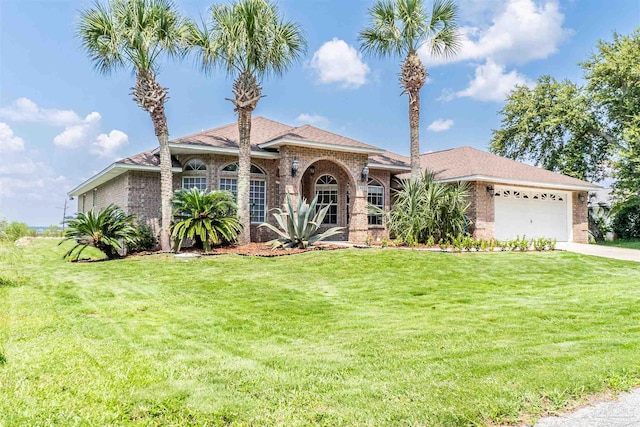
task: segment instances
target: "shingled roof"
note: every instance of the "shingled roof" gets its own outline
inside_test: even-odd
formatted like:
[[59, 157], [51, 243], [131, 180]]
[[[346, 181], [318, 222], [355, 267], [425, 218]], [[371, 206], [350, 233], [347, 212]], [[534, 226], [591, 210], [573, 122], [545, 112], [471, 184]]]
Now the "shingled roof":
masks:
[[[160, 163], [159, 154], [157, 153], [157, 149], [153, 149], [117, 161], [117, 164], [129, 165], [150, 166], [155, 166], [159, 167]], [[173, 156], [171, 157], [172, 163], [172, 167], [177, 168], [181, 168], [182, 166], [178, 160]]]
[[[384, 151], [368, 144], [349, 138], [309, 125], [305, 125], [297, 127], [291, 126], [262, 117], [256, 117], [252, 119], [251, 132], [251, 151], [266, 151], [265, 149], [287, 144], [294, 145], [306, 143], [317, 144], [337, 148], [369, 151], [373, 153], [380, 153]], [[236, 123], [223, 126], [172, 140], [172, 144], [180, 144], [203, 145], [215, 148], [228, 149], [238, 149], [239, 131]]]
[[548, 186], [571, 189], [599, 189], [598, 185], [530, 165], [519, 162], [467, 146], [463, 147], [422, 154], [420, 158], [422, 168], [435, 173], [437, 179], [441, 181], [452, 181], [463, 180], [468, 181], [481, 180], [490, 182], [519, 183], [531, 185]]

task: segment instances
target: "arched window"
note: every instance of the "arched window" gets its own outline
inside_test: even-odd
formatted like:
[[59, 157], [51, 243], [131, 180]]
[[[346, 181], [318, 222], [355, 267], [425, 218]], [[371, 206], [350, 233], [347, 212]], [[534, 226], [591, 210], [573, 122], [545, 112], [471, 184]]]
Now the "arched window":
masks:
[[[367, 197], [369, 205], [376, 207], [380, 209], [384, 209], [384, 189], [381, 183], [375, 179], [369, 177], [368, 184], [368, 192]], [[381, 214], [373, 213], [368, 214], [368, 225], [383, 225], [383, 218]]]
[[190, 159], [185, 165], [183, 169], [182, 187], [186, 189], [197, 188], [201, 190], [205, 190], [208, 188], [207, 183], [207, 178], [206, 174], [207, 168], [205, 163], [199, 159]]
[[323, 175], [316, 180], [315, 191], [318, 200], [316, 208], [317, 211], [327, 206], [329, 206], [327, 213], [322, 223], [325, 224], [337, 224], [338, 214], [338, 184], [335, 178], [330, 175]]
[[[264, 222], [267, 210], [266, 201], [266, 174], [262, 169], [251, 163], [250, 174], [251, 174], [250, 185], [250, 198], [249, 196], [251, 222]], [[237, 199], [237, 179], [239, 166], [237, 162], [227, 165], [221, 169], [221, 176], [219, 182], [219, 189], [223, 191], [230, 191]]]

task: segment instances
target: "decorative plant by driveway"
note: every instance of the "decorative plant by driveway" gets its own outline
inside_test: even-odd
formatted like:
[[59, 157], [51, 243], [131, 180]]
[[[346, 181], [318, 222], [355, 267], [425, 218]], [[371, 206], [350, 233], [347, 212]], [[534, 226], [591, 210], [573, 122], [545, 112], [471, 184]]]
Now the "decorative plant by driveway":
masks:
[[175, 250], [179, 251], [185, 239], [194, 239], [197, 245], [201, 245], [205, 251], [209, 251], [212, 245], [218, 245], [235, 241], [242, 228], [241, 224], [237, 216], [237, 207], [232, 194], [225, 191], [217, 191], [207, 192], [197, 188], [187, 189], [176, 191], [173, 201], [175, 223], [173, 227], [172, 235]]
[[110, 205], [97, 213], [92, 210], [85, 213], [80, 213], [73, 219], [68, 222], [64, 235], [65, 239], [61, 243], [73, 239], [77, 244], [64, 254], [64, 258], [70, 257], [77, 260], [87, 247], [95, 247], [104, 253], [108, 259], [120, 258], [119, 250], [123, 249], [124, 245], [134, 242], [137, 237], [137, 231], [134, 224], [135, 216], [126, 214], [121, 208], [114, 205]]
[[288, 248], [305, 248], [314, 243], [324, 240], [341, 232], [344, 227], [333, 227], [320, 234], [316, 234], [329, 208], [329, 205], [317, 210], [317, 195], [309, 205], [305, 198], [300, 198], [297, 205], [297, 209], [294, 209], [293, 203], [289, 194], [287, 194], [287, 213], [278, 208], [274, 209], [275, 213], [273, 215], [280, 228], [267, 223], [260, 224], [260, 227], [265, 227], [277, 233], [280, 237], [267, 243], [272, 244], [274, 249], [279, 247]]
[[469, 197], [468, 186], [464, 183], [456, 185], [449, 185], [436, 182], [432, 174], [426, 174], [420, 179], [408, 179], [400, 181], [401, 188], [394, 194], [394, 202], [390, 212], [386, 213], [390, 232], [405, 243], [412, 245], [425, 242], [432, 236], [437, 241], [448, 236], [457, 237], [465, 233], [468, 222], [465, 213], [469, 206]]

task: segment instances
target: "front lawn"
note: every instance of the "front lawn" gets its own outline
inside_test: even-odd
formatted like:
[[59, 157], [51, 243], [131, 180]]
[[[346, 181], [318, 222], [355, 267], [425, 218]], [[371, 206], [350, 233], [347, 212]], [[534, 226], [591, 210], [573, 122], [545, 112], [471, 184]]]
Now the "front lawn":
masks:
[[611, 246], [632, 249], [636, 249], [640, 250], [640, 239], [621, 239], [621, 240], [598, 242], [599, 244], [607, 246]]
[[517, 421], [578, 402], [590, 394], [640, 385], [640, 271], [637, 264], [560, 252], [548, 253], [448, 254], [382, 249], [316, 252], [271, 259], [223, 255], [182, 262], [166, 254], [95, 263], [67, 263], [59, 259], [64, 250], [50, 241], [37, 241], [24, 248], [0, 248], [0, 425], [109, 425], [182, 426], [189, 425], [376, 426], [471, 425]]

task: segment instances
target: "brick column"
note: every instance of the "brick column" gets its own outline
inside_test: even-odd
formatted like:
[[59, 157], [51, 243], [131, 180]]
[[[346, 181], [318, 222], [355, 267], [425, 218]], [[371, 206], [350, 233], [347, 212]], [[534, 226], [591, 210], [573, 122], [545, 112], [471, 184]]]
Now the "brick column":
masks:
[[[573, 238], [573, 242], [578, 243], [588, 243], [588, 209], [587, 204], [588, 196], [587, 192], [572, 192], [572, 218]], [[584, 202], [579, 201], [582, 194]]]
[[353, 179], [357, 183], [349, 227], [349, 242], [361, 243], [365, 242], [368, 234], [368, 222], [367, 209], [368, 205], [367, 194], [367, 183], [360, 182], [360, 177], [355, 177], [354, 175]]
[[287, 147], [282, 147], [280, 151], [281, 156], [279, 165], [280, 175], [280, 199], [283, 209], [286, 209], [286, 197], [288, 193], [295, 207], [300, 196], [300, 188], [301, 176], [304, 172], [304, 167], [302, 164], [295, 177], [291, 177], [291, 170], [293, 161], [295, 157]]

